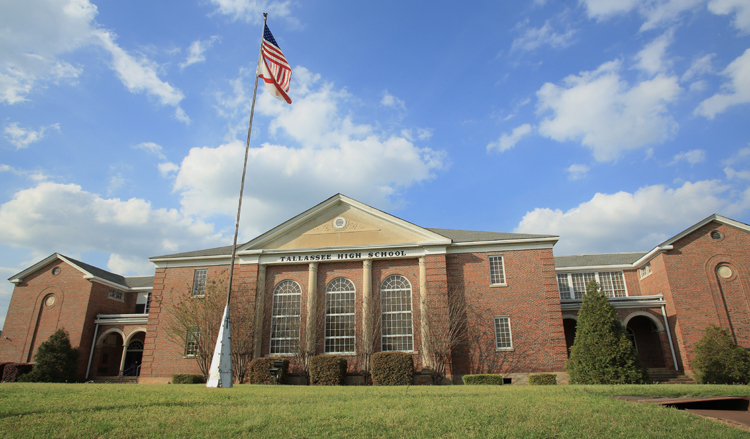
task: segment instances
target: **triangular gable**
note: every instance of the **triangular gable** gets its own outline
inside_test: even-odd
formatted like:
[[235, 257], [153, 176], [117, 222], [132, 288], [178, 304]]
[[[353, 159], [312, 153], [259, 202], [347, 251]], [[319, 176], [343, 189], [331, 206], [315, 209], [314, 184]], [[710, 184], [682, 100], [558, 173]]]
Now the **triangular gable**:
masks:
[[100, 283], [123, 290], [130, 290], [131, 288], [125, 285], [123, 277], [115, 274], [64, 256], [58, 253], [57, 252], [8, 279], [12, 283], [17, 284], [23, 282], [24, 278], [44, 268], [54, 261], [59, 260], [64, 262], [82, 273], [84, 279]]
[[311, 248], [404, 244], [411, 243], [425, 245], [449, 245], [451, 240], [443, 236], [340, 194], [338, 194], [274, 228], [245, 244], [238, 247], [238, 251], [266, 249], [288, 249]]

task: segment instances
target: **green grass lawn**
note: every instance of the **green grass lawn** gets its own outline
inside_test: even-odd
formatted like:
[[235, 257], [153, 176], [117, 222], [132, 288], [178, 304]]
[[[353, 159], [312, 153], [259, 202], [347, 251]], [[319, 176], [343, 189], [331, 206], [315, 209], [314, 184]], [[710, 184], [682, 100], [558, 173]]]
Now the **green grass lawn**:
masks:
[[241, 385], [230, 389], [208, 389], [201, 385], [30, 384], [0, 384], [0, 437], [110, 438], [181, 437], [220, 438], [254, 437], [279, 438], [330, 437], [463, 438], [470, 437], [577, 438], [584, 437], [747, 438], [750, 434], [745, 431], [680, 411], [649, 404], [638, 404], [615, 399], [609, 395], [672, 396], [744, 396], [750, 394], [747, 386], [658, 385], [636, 386], [507, 386], [327, 387]]

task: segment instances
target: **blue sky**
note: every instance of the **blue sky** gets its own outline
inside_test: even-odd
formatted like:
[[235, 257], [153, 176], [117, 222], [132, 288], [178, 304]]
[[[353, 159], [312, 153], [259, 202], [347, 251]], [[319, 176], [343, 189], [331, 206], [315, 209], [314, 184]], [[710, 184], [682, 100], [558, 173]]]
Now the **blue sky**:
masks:
[[[556, 254], [646, 250], [713, 213], [750, 223], [750, 4], [747, 0], [604, 0], [505, 2], [363, 2], [216, 0], [182, 1], [0, 0], [0, 274], [7, 278], [55, 251], [124, 275], [154, 273], [147, 257], [231, 244], [263, 12], [269, 12], [268, 25], [293, 68], [289, 106], [259, 88], [239, 240], [246, 241], [339, 192], [422, 226], [561, 235]], [[0, 284], [0, 317], [6, 313], [13, 285]]]

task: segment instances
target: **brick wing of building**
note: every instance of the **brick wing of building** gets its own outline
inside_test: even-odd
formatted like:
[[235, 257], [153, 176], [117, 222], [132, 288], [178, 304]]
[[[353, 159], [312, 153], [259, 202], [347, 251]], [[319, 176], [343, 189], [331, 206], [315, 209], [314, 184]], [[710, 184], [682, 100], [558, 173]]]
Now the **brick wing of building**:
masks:
[[[656, 375], [689, 372], [693, 349], [707, 325], [716, 324], [730, 331], [739, 345], [750, 347], [749, 267], [750, 226], [714, 214], [647, 252], [559, 256], [552, 255], [557, 236], [423, 228], [339, 194], [238, 247], [232, 301], [250, 316], [240, 335], [251, 341], [253, 356], [292, 356], [301, 349], [317, 354], [329, 353], [347, 357], [351, 374], [356, 374], [362, 351], [405, 351], [413, 354], [417, 372], [432, 367], [427, 348], [458, 319], [466, 323], [462, 343], [452, 348], [448, 376], [455, 379], [467, 373], [502, 373], [514, 383], [524, 383], [528, 373], [553, 372], [565, 380], [564, 368], [585, 286], [591, 279], [598, 281], [619, 315], [644, 364]], [[121, 277], [56, 253], [9, 279], [16, 285], [0, 342], [0, 361], [31, 362], [37, 346], [59, 327], [65, 327], [82, 353], [79, 374], [81, 380], [139, 374], [141, 383], [166, 383], [174, 373], [199, 372], [193, 353], [202, 328], [194, 327], [180, 343], [169, 337], [167, 327], [175, 304], [206, 299], [211, 284], [226, 281], [232, 248], [224, 247], [149, 258], [156, 266], [155, 277]]]

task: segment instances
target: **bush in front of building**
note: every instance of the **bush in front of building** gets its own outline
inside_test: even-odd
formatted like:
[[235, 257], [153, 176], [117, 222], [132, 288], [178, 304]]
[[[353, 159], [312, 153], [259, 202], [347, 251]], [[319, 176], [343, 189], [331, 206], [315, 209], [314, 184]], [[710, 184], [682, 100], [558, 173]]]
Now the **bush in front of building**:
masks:
[[3, 368], [2, 377], [2, 382], [6, 382], [10, 383], [19, 381], [19, 379], [23, 379], [24, 376], [30, 373], [33, 369], [34, 365], [29, 363], [4, 363], [5, 367]]
[[34, 357], [35, 365], [32, 371], [21, 378], [22, 381], [29, 382], [75, 382], [78, 368], [78, 359], [80, 355], [78, 349], [72, 347], [70, 341], [68, 333], [65, 329], [61, 328], [50, 336], [48, 340], [42, 343], [39, 347]]
[[570, 352], [570, 356], [566, 364], [566, 371], [570, 374], [570, 383], [583, 384], [635, 384], [648, 382], [648, 373], [641, 363], [633, 344], [627, 337], [625, 331], [612, 306], [595, 281], [590, 281], [578, 316], [575, 340]]
[[531, 385], [557, 385], [557, 376], [554, 374], [545, 373], [547, 374], [530, 374], [528, 377], [528, 383]]
[[503, 376], [500, 374], [467, 374], [462, 377], [464, 384], [469, 385], [503, 385]]
[[182, 373], [177, 374], [173, 374], [172, 379], [172, 384], [205, 384], [206, 381], [202, 374]]
[[347, 360], [338, 356], [330, 355], [320, 355], [310, 358], [310, 374], [311, 384], [316, 385], [344, 385], [344, 381], [347, 368]]
[[737, 345], [727, 331], [716, 325], [711, 325], [705, 328], [704, 335], [696, 345], [694, 351], [694, 358], [692, 362], [696, 380], [703, 384], [748, 384], [750, 380], [750, 354], [742, 347]]
[[410, 385], [413, 383], [414, 369], [414, 364], [412, 355], [405, 352], [379, 352], [372, 355], [371, 362], [371, 372], [374, 385]]
[[280, 357], [263, 357], [254, 359], [251, 361], [248, 367], [248, 380], [250, 384], [276, 384], [273, 377], [270, 373], [270, 370], [273, 366], [273, 362], [279, 360], [283, 361], [283, 366], [279, 374], [278, 380], [278, 384], [284, 384], [288, 373], [289, 363], [288, 359]]

